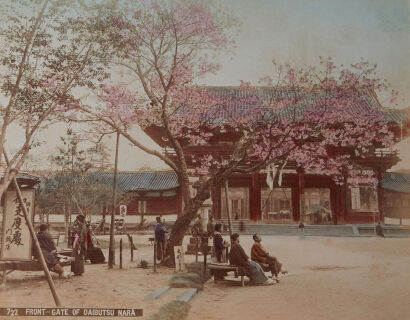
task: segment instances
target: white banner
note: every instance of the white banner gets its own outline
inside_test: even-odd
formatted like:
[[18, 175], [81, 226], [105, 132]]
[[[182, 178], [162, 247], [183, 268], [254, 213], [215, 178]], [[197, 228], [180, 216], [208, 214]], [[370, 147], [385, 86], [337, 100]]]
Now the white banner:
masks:
[[[15, 191], [7, 191], [5, 194], [5, 198], [3, 215], [2, 244], [0, 260], [7, 260], [32, 261], [32, 241], [28, 227], [25, 220], [23, 210], [20, 204]], [[29, 190], [21, 190], [23, 200], [29, 214], [29, 218], [33, 223], [34, 201], [34, 189]]]

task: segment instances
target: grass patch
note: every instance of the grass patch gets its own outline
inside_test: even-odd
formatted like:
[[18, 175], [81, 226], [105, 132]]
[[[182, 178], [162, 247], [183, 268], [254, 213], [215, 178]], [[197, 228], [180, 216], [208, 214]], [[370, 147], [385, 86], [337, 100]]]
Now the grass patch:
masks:
[[193, 262], [195, 263], [186, 264], [186, 268], [189, 273], [194, 273], [198, 275], [201, 280], [202, 283], [204, 283], [208, 281], [211, 277], [208, 267], [204, 275], [203, 265], [204, 264], [199, 262], [197, 263]]
[[203, 263], [193, 263], [185, 265], [189, 273], [175, 274], [171, 276], [169, 283], [170, 286], [176, 288], [196, 288], [202, 290], [204, 283], [208, 281], [211, 277], [210, 273], [208, 269], [206, 270], [205, 275], [203, 269]]
[[138, 267], [145, 269], [147, 269], [149, 265], [148, 261], [142, 259], [139, 263]]
[[188, 313], [190, 309], [190, 305], [188, 303], [180, 301], [171, 301], [160, 308], [156, 314], [152, 315], [149, 319], [150, 320], [182, 320], [187, 318]]
[[203, 288], [203, 283], [201, 278], [198, 274], [192, 273], [185, 273], [183, 274], [176, 274], [171, 276], [169, 283], [170, 286], [174, 288], [196, 288], [202, 290]]

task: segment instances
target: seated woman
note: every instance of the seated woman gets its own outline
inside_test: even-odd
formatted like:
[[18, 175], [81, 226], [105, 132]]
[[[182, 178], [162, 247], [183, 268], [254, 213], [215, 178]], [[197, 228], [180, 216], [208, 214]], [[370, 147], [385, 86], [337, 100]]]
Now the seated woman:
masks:
[[66, 278], [71, 275], [68, 273], [64, 273], [63, 267], [61, 266], [57, 257], [57, 251], [52, 237], [48, 231], [48, 224], [40, 224], [40, 230], [37, 234], [37, 238], [45, 260], [48, 267], [51, 271], [58, 273], [60, 277], [64, 277]]
[[269, 254], [264, 248], [261, 244], [262, 239], [261, 238], [258, 234], [254, 234], [253, 237], [254, 241], [255, 241], [252, 247], [251, 252], [251, 259], [256, 262], [260, 264], [264, 264], [267, 265], [273, 276], [277, 278], [280, 271], [283, 275], [284, 274], [288, 272], [284, 270], [282, 272], [282, 264], [278, 261], [276, 257], [273, 257], [269, 255]]
[[264, 273], [260, 265], [254, 261], [250, 260], [239, 243], [240, 243], [239, 234], [234, 233], [231, 238], [232, 246], [229, 255], [229, 260], [232, 265], [238, 266], [241, 272], [245, 275], [249, 277], [252, 283], [257, 284], [271, 285], [276, 282], [267, 278]]

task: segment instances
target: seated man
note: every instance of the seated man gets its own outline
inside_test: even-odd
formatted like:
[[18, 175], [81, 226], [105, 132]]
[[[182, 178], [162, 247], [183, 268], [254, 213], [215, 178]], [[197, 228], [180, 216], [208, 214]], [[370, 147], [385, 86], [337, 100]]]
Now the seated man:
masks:
[[279, 273], [280, 272], [284, 274], [288, 272], [286, 271], [282, 271], [282, 264], [278, 261], [276, 257], [273, 257], [269, 255], [269, 254], [264, 248], [261, 244], [261, 238], [258, 234], [254, 234], [253, 237], [254, 241], [255, 241], [252, 247], [251, 252], [251, 259], [256, 262], [262, 264], [268, 265], [271, 272], [273, 276], [277, 278]]
[[61, 266], [57, 257], [57, 251], [52, 237], [48, 231], [48, 224], [40, 224], [40, 230], [37, 234], [37, 238], [45, 260], [49, 269], [59, 274], [60, 277], [65, 277], [65, 278], [69, 277], [70, 273], [64, 273], [63, 267]]
[[232, 246], [229, 255], [229, 260], [231, 264], [237, 266], [243, 274], [249, 277], [254, 284], [259, 284], [270, 285], [275, 283], [275, 282], [267, 278], [259, 264], [249, 259], [249, 258], [244, 251], [240, 244], [239, 235], [240, 234], [234, 233], [231, 238]]

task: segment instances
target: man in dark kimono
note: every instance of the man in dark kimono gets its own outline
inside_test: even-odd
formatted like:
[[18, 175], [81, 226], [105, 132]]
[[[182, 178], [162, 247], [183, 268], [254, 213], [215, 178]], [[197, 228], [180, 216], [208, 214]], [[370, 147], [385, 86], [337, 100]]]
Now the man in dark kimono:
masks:
[[267, 278], [264, 273], [260, 265], [257, 263], [249, 259], [242, 247], [239, 243], [239, 234], [234, 233], [231, 238], [232, 245], [231, 250], [229, 254], [229, 260], [232, 265], [238, 266], [241, 272], [245, 275], [249, 277], [252, 283], [257, 284], [271, 285], [275, 283], [273, 280]]
[[58, 273], [60, 277], [65, 277], [65, 278], [69, 277], [69, 273], [64, 273], [64, 269], [60, 264], [57, 255], [57, 250], [51, 235], [48, 231], [48, 224], [40, 224], [40, 230], [37, 234], [37, 238], [42, 252], [47, 265], [50, 270]]

